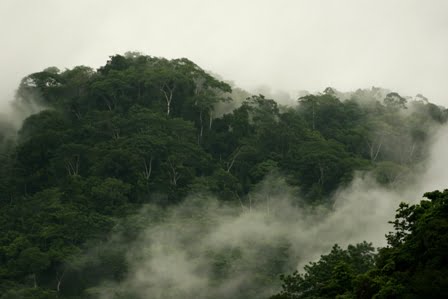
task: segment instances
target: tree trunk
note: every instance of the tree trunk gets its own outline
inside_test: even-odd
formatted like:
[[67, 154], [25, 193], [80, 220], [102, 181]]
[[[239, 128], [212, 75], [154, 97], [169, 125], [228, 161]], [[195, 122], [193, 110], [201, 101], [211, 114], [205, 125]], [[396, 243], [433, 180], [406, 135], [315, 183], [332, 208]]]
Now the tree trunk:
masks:
[[81, 119], [81, 115], [76, 109], [72, 109], [72, 111], [77, 119], [80, 120]]
[[178, 179], [179, 179], [181, 175], [178, 172], [176, 168], [170, 160], [169, 163], [170, 169], [171, 183], [172, 185], [177, 186]]
[[145, 158], [144, 161], [144, 176], [146, 180], [149, 180], [150, 177], [152, 172], [152, 165], [153, 157], [151, 157], [149, 161], [149, 166], [146, 160]]
[[202, 109], [200, 112], [200, 135], [201, 139], [203, 135], [203, 122], [202, 113]]
[[79, 171], [79, 155], [75, 155], [75, 161], [68, 161], [66, 164], [66, 168], [69, 175], [69, 176], [73, 176], [78, 175]]
[[120, 129], [114, 129], [112, 134], [114, 139], [119, 139], [120, 137]]
[[[175, 91], [175, 87], [170, 88], [167, 84], [164, 84], [160, 89], [162, 92], [165, 98], [167, 107], [167, 116], [169, 116], [171, 108], [170, 108], [172, 100], [174, 89]], [[166, 88], [167, 90], [164, 89]]]
[[233, 155], [233, 157], [230, 161], [230, 162], [227, 163], [227, 167], [226, 172], [228, 172], [229, 173], [234, 164], [234, 163], [240, 152], [241, 148], [238, 148]]
[[324, 183], [324, 178], [325, 170], [323, 166], [319, 163], [319, 170], [320, 176], [319, 175], [318, 185], [319, 183], [322, 187]]
[[369, 150], [369, 154], [372, 162], [375, 162], [379, 154], [383, 143], [382, 139], [384, 139], [381, 136], [378, 142], [378, 145], [375, 144], [375, 140], [374, 142], [373, 140], [371, 144], [368, 140], [366, 142], [368, 146]]
[[209, 113], [209, 129], [210, 131], [212, 127], [213, 117], [213, 112], [210, 108]]
[[408, 161], [410, 164], [413, 160], [413, 157], [416, 145], [416, 144], [414, 141], [409, 152], [409, 156]]
[[57, 282], [56, 289], [59, 294], [62, 282], [63, 279], [66, 271], [66, 270], [65, 268], [61, 275], [60, 276], [58, 272], [56, 272], [56, 278]]
[[312, 106], [312, 129], [315, 130], [315, 104], [313, 101]]

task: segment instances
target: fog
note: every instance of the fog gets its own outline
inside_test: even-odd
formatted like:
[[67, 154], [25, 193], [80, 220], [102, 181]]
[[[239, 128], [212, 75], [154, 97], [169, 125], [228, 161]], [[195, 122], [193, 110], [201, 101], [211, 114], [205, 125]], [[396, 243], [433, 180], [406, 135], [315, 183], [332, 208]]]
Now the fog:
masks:
[[348, 0], [334, 1], [328, 0], [310, 1], [285, 0], [279, 1], [241, 1], [193, 0], [146, 1], [138, 0], [61, 1], [53, 0], [30, 1], [24, 0], [1, 0], [0, 5], [0, 35], [2, 39], [0, 90], [0, 108], [5, 110], [5, 103], [11, 99], [21, 78], [31, 73], [53, 65], [62, 69], [82, 64], [97, 67], [104, 63], [109, 55], [135, 50], [150, 55], [170, 58], [187, 57], [204, 68], [235, 82], [237, 86], [250, 90], [263, 86], [294, 94], [298, 90], [321, 91], [329, 85], [343, 91], [379, 86], [412, 96], [420, 92], [436, 104], [448, 105], [445, 88], [448, 75], [448, 2], [443, 0], [424, 1], [408, 0], [385, 1]]
[[[174, 207], [162, 208], [155, 205], [146, 205], [138, 215], [132, 216], [116, 227], [109, 242], [92, 251], [100, 252], [106, 248], [124, 248], [129, 269], [121, 283], [106, 281], [87, 292], [97, 298], [266, 298], [280, 288], [278, 274], [297, 270], [302, 271], [304, 265], [319, 258], [321, 254], [328, 253], [335, 242], [343, 247], [365, 241], [372, 242], [375, 247], [386, 246], [385, 236], [393, 227], [387, 222], [392, 220], [400, 202], [416, 203], [420, 201], [424, 192], [446, 188], [448, 174], [446, 153], [448, 125], [435, 130], [428, 160], [414, 173], [416, 181], [391, 188], [378, 185], [369, 173], [358, 173], [349, 185], [340, 189], [329, 200], [334, 204], [313, 207], [303, 204], [295, 189], [289, 186], [279, 173], [271, 173], [245, 198], [241, 199], [241, 206], [230, 205], [217, 201], [212, 194], [192, 194], [181, 204]], [[124, 240], [129, 230], [138, 231], [138, 238], [130, 244]]]
[[[24, 117], [42, 108], [37, 106], [29, 110], [11, 110], [8, 106], [21, 79], [28, 74], [52, 66], [71, 68], [76, 65], [101, 66], [110, 55], [132, 51], [169, 58], [186, 57], [208, 70], [250, 92], [263, 91], [289, 103], [305, 90], [316, 93], [331, 85], [342, 92], [378, 86], [410, 96], [421, 93], [434, 103], [448, 106], [446, 83], [448, 74], [448, 1], [381, 0], [301, 1], [294, 0], [268, 1], [171, 0], [167, 1], [109, 1], [1, 0], [0, 5], [0, 35], [2, 39], [0, 90], [0, 121], [12, 122], [17, 129]], [[304, 269], [304, 265], [330, 250], [334, 243], [344, 246], [366, 240], [377, 246], [385, 246], [385, 234], [392, 228], [388, 223], [401, 201], [418, 202], [424, 192], [446, 188], [448, 173], [447, 168], [448, 126], [434, 133], [429, 159], [413, 184], [392, 188], [380, 187], [369, 173], [358, 173], [349, 185], [337, 191], [330, 200], [333, 206], [306, 207], [280, 173], [272, 173], [236, 206], [218, 202], [213, 194], [190, 194], [180, 206], [165, 208], [149, 204], [138, 213], [125, 220], [136, 228], [137, 239], [129, 243], [124, 239], [128, 225], [124, 222], [117, 226], [106, 244], [91, 249], [85, 259], [91, 261], [104, 247], [125, 250], [129, 270], [121, 282], [105, 281], [88, 291], [98, 298], [158, 298], [234, 298], [265, 297], [277, 290], [280, 282], [275, 274]], [[273, 275], [270, 282], [260, 278], [260, 273]]]

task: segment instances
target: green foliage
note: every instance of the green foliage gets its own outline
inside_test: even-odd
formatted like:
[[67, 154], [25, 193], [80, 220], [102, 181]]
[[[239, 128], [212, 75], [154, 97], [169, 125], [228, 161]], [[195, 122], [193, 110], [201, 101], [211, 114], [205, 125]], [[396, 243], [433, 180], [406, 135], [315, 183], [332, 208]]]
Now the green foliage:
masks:
[[442, 192], [438, 191], [426, 193], [425, 197], [430, 201], [422, 201], [417, 205], [410, 205], [402, 204], [397, 211], [396, 218], [392, 223], [396, 231], [387, 236], [389, 246], [380, 251], [376, 267], [380, 271], [372, 273], [373, 278], [382, 281], [385, 286], [379, 285], [379, 294], [388, 294], [387, 286], [395, 283], [402, 287], [398, 289], [398, 295], [407, 298], [443, 298], [448, 296], [448, 272], [446, 251], [448, 251], [448, 189]]
[[272, 297], [277, 299], [316, 298], [444, 298], [448, 296], [448, 262], [446, 253], [448, 249], [448, 190], [430, 192], [425, 194], [429, 201], [425, 200], [415, 205], [401, 204], [392, 223], [395, 230], [387, 235], [388, 246], [380, 249], [374, 260], [372, 245], [365, 243], [354, 246], [349, 246], [347, 250], [342, 250], [336, 244], [328, 255], [321, 256], [321, 260], [306, 265], [304, 274], [296, 272], [287, 276], [282, 276], [283, 284], [283, 291], [279, 294]]
[[18, 285], [16, 289], [10, 289], [4, 293], [0, 297], [2, 299], [54, 299], [58, 298], [56, 291], [40, 288], [26, 288]]
[[272, 297], [278, 299], [320, 298], [336, 298], [345, 295], [353, 289], [353, 280], [356, 276], [366, 272], [374, 265], [374, 249], [371, 244], [365, 242], [355, 245], [349, 245], [346, 250], [341, 249], [338, 245], [334, 245], [331, 251], [328, 255], [323, 255], [318, 262], [312, 262], [304, 268], [304, 273], [295, 272], [290, 275], [281, 277], [283, 284], [283, 291], [279, 294]]
[[[0, 238], [0, 298], [65, 298], [80, 296], [104, 279], [119, 280], [126, 274], [125, 249], [107, 250], [88, 266], [76, 259], [87, 252], [88, 244], [102, 244], [118, 221], [138, 211], [145, 202], [173, 206], [192, 193], [210, 193], [231, 204], [240, 205], [259, 182], [272, 173], [283, 175], [308, 203], [328, 203], [329, 195], [351, 180], [355, 171], [373, 170], [379, 183], [391, 186], [406, 179], [424, 159], [428, 150], [427, 139], [433, 125], [447, 122], [447, 111], [426, 101], [410, 102], [395, 93], [386, 94], [383, 102], [376, 99], [379, 90], [355, 92], [349, 100], [343, 100], [334, 89], [301, 98], [297, 107], [281, 107], [274, 100], [261, 95], [251, 95], [236, 88], [236, 95], [228, 84], [215, 78], [186, 58], [170, 60], [133, 53], [111, 56], [105, 65], [96, 70], [86, 66], [79, 66], [61, 71], [54, 66], [27, 76], [20, 83], [15, 104], [19, 108], [41, 106], [45, 109], [28, 117], [18, 132], [7, 122], [0, 122], [0, 222], [2, 229]], [[342, 264], [332, 264], [331, 277], [322, 278], [331, 285], [326, 291], [328, 296], [346, 294], [342, 291], [356, 284], [350, 279], [365, 271], [355, 267], [353, 252], [336, 248], [334, 255], [346, 256]], [[275, 275], [281, 271], [283, 249], [266, 247], [266, 264], [261, 264], [259, 282], [270, 283]], [[362, 281], [386, 294], [392, 280], [365, 274]], [[389, 237], [394, 244], [406, 243], [409, 223], [397, 223], [397, 233]], [[216, 257], [218, 273], [226, 274], [229, 256], [223, 253]], [[222, 105], [237, 106], [228, 101], [242, 96], [247, 97], [238, 108], [223, 114]], [[428, 276], [418, 276], [412, 277], [422, 287]], [[140, 228], [126, 234], [130, 241], [138, 235]], [[245, 295], [255, 298], [256, 290], [252, 289]], [[269, 259], [278, 251], [278, 259]], [[409, 211], [403, 206], [403, 217]]]

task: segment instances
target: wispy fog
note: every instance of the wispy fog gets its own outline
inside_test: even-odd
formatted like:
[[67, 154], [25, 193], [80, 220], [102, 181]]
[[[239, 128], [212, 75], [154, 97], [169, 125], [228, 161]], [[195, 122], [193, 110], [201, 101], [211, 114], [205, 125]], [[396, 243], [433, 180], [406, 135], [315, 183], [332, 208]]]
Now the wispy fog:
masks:
[[[293, 188], [289, 187], [279, 174], [270, 175], [246, 198], [242, 199], [241, 206], [232, 206], [220, 203], [211, 195], [192, 195], [180, 205], [166, 209], [151, 205], [146, 206], [139, 214], [131, 217], [122, 225], [117, 227], [109, 243], [102, 245], [110, 248], [126, 248], [129, 271], [121, 283], [107, 281], [89, 291], [96, 298], [244, 298], [251, 296], [265, 298], [277, 290], [280, 284], [276, 274], [301, 269], [304, 265], [330, 250], [333, 244], [337, 243], [343, 247], [367, 240], [377, 247], [385, 245], [385, 234], [392, 229], [388, 221], [393, 219], [398, 204], [403, 201], [414, 203], [419, 201], [424, 192], [446, 187], [446, 155], [443, 150], [447, 144], [447, 126], [436, 134], [429, 161], [417, 175], [418, 181], [414, 184], [392, 189], [379, 186], [368, 173], [358, 174], [350, 185], [338, 191], [332, 198], [333, 207], [311, 207], [303, 205]], [[140, 231], [137, 241], [126, 243], [123, 236], [128, 234], [129, 229]], [[267, 274], [273, 274], [270, 281], [266, 281]], [[91, 252], [101, 251], [100, 247]]]
[[[303, 90], [322, 91], [329, 85], [343, 91], [379, 86], [411, 96], [421, 93], [434, 103], [447, 106], [448, 50], [448, 1], [382, 0], [318, 0], [246, 1], [190, 0], [146, 1], [140, 0], [58, 1], [1, 0], [0, 5], [1, 68], [0, 85], [0, 123], [12, 123], [16, 130], [25, 116], [40, 110], [40, 106], [7, 108], [21, 79], [30, 73], [52, 66], [71, 68], [76, 65], [100, 66], [105, 63], [109, 55], [135, 50], [148, 55], [171, 58], [186, 57], [206, 69], [248, 91], [265, 93], [284, 104], [294, 103]], [[212, 194], [192, 194], [179, 206], [166, 208], [150, 205], [144, 207], [140, 213], [125, 220], [135, 228], [138, 238], [130, 243], [124, 240], [130, 226], [124, 223], [117, 227], [105, 247], [125, 250], [130, 268], [121, 283], [106, 281], [89, 291], [96, 298], [182, 298], [186, 299], [267, 297], [279, 287], [278, 274], [300, 269], [309, 261], [328, 251], [335, 242], [343, 246], [367, 240], [377, 246], [385, 245], [385, 235], [391, 228], [387, 221], [392, 219], [400, 201], [419, 201], [424, 192], [446, 187], [448, 175], [447, 161], [448, 129], [445, 125], [434, 137], [429, 162], [424, 166], [413, 184], [389, 189], [378, 186], [368, 173], [359, 173], [350, 185], [334, 194], [331, 207], [305, 207], [294, 189], [287, 185], [281, 174], [271, 174], [248, 196], [241, 199], [241, 205], [228, 205], [217, 201]], [[98, 247], [91, 249], [92, 260], [102, 249]], [[263, 280], [272, 273], [271, 281]]]

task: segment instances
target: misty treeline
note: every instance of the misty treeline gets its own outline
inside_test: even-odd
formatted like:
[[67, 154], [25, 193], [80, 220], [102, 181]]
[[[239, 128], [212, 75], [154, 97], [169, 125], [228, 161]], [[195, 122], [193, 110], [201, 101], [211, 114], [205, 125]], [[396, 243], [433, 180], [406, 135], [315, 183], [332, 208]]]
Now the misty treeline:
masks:
[[365, 242], [355, 245], [349, 245], [345, 250], [335, 245], [329, 254], [322, 255], [320, 259], [305, 266], [304, 273], [295, 272], [289, 275], [282, 275], [283, 289], [278, 295], [269, 298], [274, 299], [327, 298], [446, 298], [448, 294], [448, 257], [446, 253], [448, 249], [448, 190], [430, 192], [423, 195], [429, 200], [423, 200], [418, 204], [412, 205], [401, 203], [392, 222], [395, 232], [390, 232], [386, 237], [388, 246], [380, 249], [376, 256], [373, 246]]
[[[278, 224], [279, 230], [286, 229], [286, 221], [274, 222], [277, 200], [268, 193], [282, 184], [273, 184], [261, 194], [256, 192], [270, 176], [278, 178], [291, 190], [290, 207], [306, 209], [331, 208], [333, 195], [352, 181], [356, 173], [369, 173], [378, 184], [389, 190], [417, 182], [428, 155], [431, 134], [448, 120], [448, 110], [431, 103], [421, 95], [411, 99], [379, 88], [342, 93], [332, 88], [298, 98], [296, 105], [282, 105], [262, 95], [252, 95], [214, 77], [186, 58], [169, 60], [132, 53], [114, 56], [97, 70], [82, 65], [62, 71], [52, 67], [25, 77], [18, 88], [11, 115], [0, 120], [0, 225], [0, 298], [266, 298], [279, 290], [279, 275], [283, 273], [283, 291], [272, 298], [432, 298], [446, 291], [448, 271], [440, 265], [446, 264], [448, 193], [432, 192], [420, 205], [400, 205], [394, 225], [395, 231], [387, 236], [388, 246], [376, 252], [368, 242], [344, 248], [335, 245], [329, 254], [305, 267], [305, 272], [293, 273], [297, 266], [288, 236], [260, 233], [254, 225]], [[230, 231], [246, 227], [247, 235], [233, 235]], [[198, 260], [193, 269], [187, 270], [192, 264], [185, 260]], [[214, 200], [184, 200], [210, 197]], [[19, 128], [20, 117], [26, 117]]]

